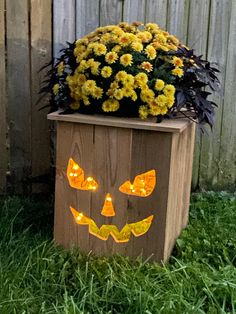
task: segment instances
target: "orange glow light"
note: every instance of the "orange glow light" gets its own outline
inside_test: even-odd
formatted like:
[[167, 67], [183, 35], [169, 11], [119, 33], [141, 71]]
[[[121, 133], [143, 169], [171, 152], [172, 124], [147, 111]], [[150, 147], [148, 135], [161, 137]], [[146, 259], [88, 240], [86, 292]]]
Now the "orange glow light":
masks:
[[98, 186], [97, 182], [91, 177], [87, 177], [89, 178], [85, 179], [83, 169], [71, 158], [70, 158], [68, 163], [67, 172], [67, 176], [70, 186], [77, 189], [82, 190], [96, 190]]
[[115, 242], [120, 243], [124, 243], [129, 241], [132, 233], [136, 237], [143, 235], [148, 231], [152, 223], [154, 216], [152, 215], [138, 222], [126, 224], [120, 232], [115, 225], [103, 225], [99, 228], [94, 220], [75, 210], [74, 208], [70, 207], [70, 209], [74, 217], [77, 224], [82, 225], [88, 225], [89, 229], [89, 233], [102, 240], [107, 241], [110, 235], [111, 235], [115, 241]]
[[130, 181], [127, 181], [123, 184], [120, 186], [119, 190], [123, 193], [142, 197], [146, 197], [152, 194], [153, 191], [156, 185], [156, 172], [155, 170], [151, 170], [147, 172], [136, 176], [132, 185]]

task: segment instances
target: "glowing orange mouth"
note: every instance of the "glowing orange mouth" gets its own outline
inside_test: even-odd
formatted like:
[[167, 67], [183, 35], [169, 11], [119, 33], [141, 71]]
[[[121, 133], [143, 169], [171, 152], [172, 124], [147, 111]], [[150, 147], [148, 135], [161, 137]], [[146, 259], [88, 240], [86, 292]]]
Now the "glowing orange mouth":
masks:
[[77, 224], [82, 225], [89, 225], [89, 233], [104, 241], [108, 239], [111, 234], [116, 243], [120, 243], [129, 242], [132, 233], [136, 238], [146, 233], [149, 229], [151, 225], [154, 216], [152, 215], [139, 222], [132, 223], [126, 224], [120, 232], [115, 225], [103, 225], [99, 228], [93, 219], [86, 216], [82, 213], [78, 211], [71, 207], [69, 207], [74, 217]]

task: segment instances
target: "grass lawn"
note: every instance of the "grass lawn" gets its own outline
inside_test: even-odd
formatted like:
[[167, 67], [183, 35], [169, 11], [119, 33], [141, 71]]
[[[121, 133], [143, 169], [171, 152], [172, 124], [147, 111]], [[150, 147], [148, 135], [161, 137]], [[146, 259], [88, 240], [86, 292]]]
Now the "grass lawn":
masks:
[[66, 252], [52, 244], [52, 224], [53, 216], [52, 201], [42, 201], [14, 198], [0, 199], [0, 314], [23, 313], [69, 313], [140, 313], [144, 314], [157, 313], [236, 313], [236, 201], [234, 197], [226, 193], [195, 194], [192, 198], [190, 224], [178, 240], [171, 259], [166, 265], [151, 264], [139, 261], [133, 262], [121, 257], [98, 259], [91, 256], [83, 256], [77, 251]]

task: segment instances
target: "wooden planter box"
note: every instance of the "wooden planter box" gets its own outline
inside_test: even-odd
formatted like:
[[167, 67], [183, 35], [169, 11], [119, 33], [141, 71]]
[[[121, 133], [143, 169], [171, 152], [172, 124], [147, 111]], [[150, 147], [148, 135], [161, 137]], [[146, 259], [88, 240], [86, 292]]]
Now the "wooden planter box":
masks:
[[[146, 258], [151, 256], [154, 261], [166, 261], [170, 255], [176, 239], [187, 224], [188, 219], [193, 153], [195, 133], [195, 125], [188, 120], [169, 120], [158, 124], [154, 122], [145, 122], [138, 119], [130, 119], [111, 117], [80, 115], [82, 114], [64, 115], [53, 113], [48, 115], [48, 119], [57, 121], [57, 148], [56, 171], [55, 212], [54, 237], [56, 242], [67, 248], [71, 246], [78, 246], [82, 252], [92, 252], [98, 255], [111, 255], [116, 253], [132, 257], [136, 257], [142, 254]], [[132, 230], [129, 241], [124, 243], [117, 243], [111, 233], [107, 240], [101, 239], [94, 235], [89, 228], [88, 224], [77, 224], [70, 207], [92, 219], [98, 228], [104, 225], [114, 225], [119, 231], [128, 223]], [[156, 185], [150, 195], [146, 197], [125, 194], [119, 191], [120, 186], [127, 180], [133, 181], [136, 176], [145, 173], [150, 170], [156, 170]], [[70, 157], [84, 170], [85, 178], [93, 177], [99, 185], [95, 191], [89, 191], [79, 190], [70, 186], [67, 174], [67, 167]], [[107, 193], [110, 193], [115, 214], [112, 218], [101, 215]], [[141, 221], [150, 225], [145, 234], [136, 237], [134, 223]]]

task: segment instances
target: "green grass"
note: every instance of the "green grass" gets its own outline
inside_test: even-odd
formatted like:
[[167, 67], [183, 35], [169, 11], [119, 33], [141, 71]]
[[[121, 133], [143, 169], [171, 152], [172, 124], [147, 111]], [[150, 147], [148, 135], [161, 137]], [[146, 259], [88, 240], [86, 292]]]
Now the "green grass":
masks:
[[226, 193], [194, 194], [192, 201], [190, 223], [178, 240], [172, 257], [167, 265], [161, 265], [138, 261], [132, 262], [125, 258], [118, 257], [101, 259], [82, 255], [76, 250], [67, 252], [53, 245], [51, 241], [52, 223], [53, 218], [52, 201], [42, 201], [14, 198], [10, 198], [0, 201], [0, 314], [23, 313], [140, 313], [182, 313], [236, 313], [236, 199]]

